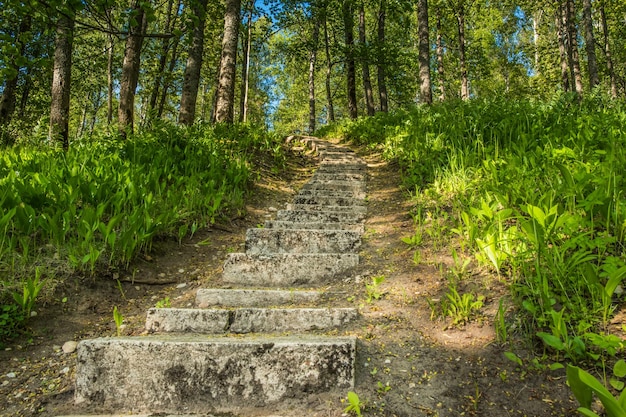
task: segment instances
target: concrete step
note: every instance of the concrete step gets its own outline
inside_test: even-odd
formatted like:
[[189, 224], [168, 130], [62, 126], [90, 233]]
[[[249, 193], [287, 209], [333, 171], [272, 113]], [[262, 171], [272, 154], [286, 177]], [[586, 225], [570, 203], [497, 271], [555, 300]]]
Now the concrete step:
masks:
[[230, 412], [239, 407], [261, 407], [289, 398], [302, 398], [311, 394], [336, 390], [346, 391], [353, 388], [356, 340], [352, 337], [301, 336], [297, 337], [262, 337], [256, 336], [231, 338], [209, 338], [204, 335], [161, 335], [146, 337], [124, 338], [105, 338], [83, 341], [78, 345], [75, 396], [76, 404], [88, 408], [105, 408], [114, 412], [178, 413], [182, 410], [186, 413]]
[[292, 204], [311, 204], [329, 206], [344, 206], [348, 207], [355, 206], [361, 206], [365, 205], [364, 199], [356, 199], [352, 197], [339, 197], [317, 196], [295, 196]]
[[281, 254], [259, 255], [240, 253], [229, 254], [225, 262], [222, 276], [225, 283], [247, 286], [279, 287], [320, 285], [337, 275], [348, 271], [358, 265], [359, 259], [358, 254]]
[[362, 221], [365, 217], [365, 213], [345, 212], [318, 211], [310, 210], [279, 210], [276, 215], [276, 219], [280, 221], [305, 222], [348, 223], [357, 223]]
[[322, 180], [323, 181], [333, 180], [344, 181], [350, 181], [361, 182], [365, 181], [366, 174], [360, 173], [347, 173], [343, 172], [331, 173], [322, 173], [318, 172], [313, 175], [311, 180], [314, 181]]
[[314, 190], [337, 191], [344, 191], [359, 193], [366, 193], [366, 187], [364, 183], [349, 181], [337, 181], [329, 180], [327, 181], [311, 181], [307, 183], [302, 186], [302, 190]]
[[366, 171], [367, 167], [366, 163], [361, 161], [353, 162], [346, 161], [342, 160], [324, 159], [320, 164], [318, 170], [336, 170], [338, 169], [348, 171]]
[[320, 211], [337, 212], [341, 212], [366, 215], [367, 211], [367, 206], [330, 206], [314, 204], [287, 204], [287, 210], [300, 211]]
[[321, 291], [284, 290], [244, 289], [199, 289], [196, 294], [196, 305], [200, 308], [205, 308], [213, 306], [230, 307], [261, 307], [308, 303], [313, 303], [319, 300], [321, 296]]
[[330, 330], [346, 324], [358, 317], [357, 309], [349, 308], [240, 308], [232, 310], [220, 309], [194, 309], [152, 308], [147, 312], [146, 329], [152, 333], [194, 333], [215, 334], [232, 333], [236, 334], [259, 333], [306, 332], [317, 330]]
[[327, 190], [317, 189], [319, 190], [311, 189], [302, 189], [297, 193], [296, 197], [308, 197], [312, 196], [327, 197], [336, 197], [353, 198], [357, 199], [362, 200], [366, 198], [366, 192], [340, 191]]
[[360, 233], [342, 230], [282, 230], [259, 228], [247, 229], [246, 238], [246, 253], [251, 254], [296, 253], [357, 253], [361, 243]]
[[275, 220], [277, 221], [266, 221], [264, 227], [268, 229], [288, 230], [289, 229], [312, 230], [347, 230], [363, 234], [364, 232], [364, 225], [361, 223], [340, 223], [332, 222], [334, 223], [314, 222], [295, 222], [281, 221]]

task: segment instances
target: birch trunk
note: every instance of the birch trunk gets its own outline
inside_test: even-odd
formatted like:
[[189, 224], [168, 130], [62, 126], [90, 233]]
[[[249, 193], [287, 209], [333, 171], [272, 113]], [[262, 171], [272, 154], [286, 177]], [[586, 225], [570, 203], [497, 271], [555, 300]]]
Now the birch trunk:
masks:
[[362, 0], [359, 4], [359, 42], [362, 49], [361, 61], [364, 92], [364, 96], [366, 105], [366, 109], [368, 116], [373, 116], [375, 112], [374, 100], [369, 67], [369, 51], [366, 40], [366, 26], [364, 4]]
[[430, 52], [428, 12], [428, 0], [419, 0], [417, 13], [418, 15], [419, 62], [420, 92], [420, 97], [421, 101], [427, 104], [432, 104], [432, 94], [430, 70]]
[[599, 83], [599, 79], [595, 47], [595, 37], [593, 31], [592, 8], [591, 0], [583, 0], [583, 14], [584, 34], [587, 57], [590, 90], [594, 89]]
[[217, 100], [215, 112], [215, 120], [219, 123], [233, 123], [234, 119], [234, 106], [236, 74], [236, 65], [238, 41], [240, 17], [241, 0], [226, 0], [226, 7], [222, 48], [217, 96]]
[[49, 134], [48, 138], [51, 143], [59, 143], [66, 151], [69, 147], [69, 122], [71, 79], [72, 51], [74, 20], [66, 15], [62, 15], [57, 22], [52, 83]]
[[378, 36], [379, 50], [377, 58], [377, 72], [380, 106], [380, 110], [383, 112], [388, 112], [388, 95], [386, 85], [386, 73], [384, 61], [385, 35], [386, 11], [386, 0], [380, 0], [380, 3], [378, 17]]
[[346, 70], [347, 94], [349, 115], [351, 119], [356, 119], [358, 116], [358, 112], [356, 92], [356, 72], [354, 54], [354, 35], [353, 31], [354, 25], [352, 0], [343, 0], [343, 19], [344, 23]]

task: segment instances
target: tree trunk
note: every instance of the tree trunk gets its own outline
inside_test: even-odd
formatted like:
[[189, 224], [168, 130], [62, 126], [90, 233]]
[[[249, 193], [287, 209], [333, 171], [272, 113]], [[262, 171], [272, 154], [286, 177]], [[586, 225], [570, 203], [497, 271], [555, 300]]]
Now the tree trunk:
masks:
[[366, 40], [366, 26], [364, 5], [363, 1], [360, 1], [359, 6], [359, 41], [361, 49], [361, 59], [364, 94], [367, 112], [368, 116], [373, 116], [375, 112], [374, 100], [369, 67], [369, 49]]
[[612, 98], [617, 98], [617, 86], [615, 72], [613, 64], [610, 46], [608, 26], [605, 11], [604, 4], [602, 1], [600, 4], [600, 12], [601, 24], [603, 32], [604, 42], [604, 53], [606, 58], [607, 64], [607, 69], [609, 73], [610, 81], [610, 93]]
[[[20, 69], [17, 58], [14, 56], [9, 59], [9, 66], [14, 73], [5, 82], [4, 89], [0, 101], [0, 126], [7, 124], [10, 120], [15, 110], [16, 102], [16, 95]], [[29, 31], [31, 26], [31, 20], [30, 16], [25, 16], [20, 23], [19, 27], [15, 36], [15, 43], [18, 48], [20, 57], [24, 56], [26, 48], [26, 42], [21, 38], [23, 34]]]
[[319, 40], [320, 24], [320, 18], [314, 14], [313, 19], [315, 20], [313, 30], [309, 63], [308, 88], [309, 86], [309, 125], [308, 129], [310, 134], [313, 134], [316, 128], [316, 111], [315, 76], [315, 72], [317, 57], [317, 52]]
[[207, 0], [194, 0], [192, 7], [192, 11], [197, 20], [194, 20], [194, 25], [192, 37], [192, 43], [189, 51], [187, 63], [185, 70], [181, 98], [179, 117], [179, 123], [187, 125], [192, 125], [195, 119], [196, 107], [204, 46], [204, 32], [206, 16]]
[[70, 102], [71, 80], [72, 50], [74, 23], [74, 18], [66, 15], [61, 15], [57, 22], [52, 83], [51, 96], [51, 108], [50, 115], [49, 134], [48, 138], [51, 143], [60, 143], [66, 151], [69, 147], [69, 120]]
[[583, 0], [583, 18], [586, 50], [589, 76], [590, 90], [593, 90], [599, 83], [599, 78], [598, 71], [595, 48], [595, 39], [593, 31], [592, 8], [591, 0]]
[[460, 65], [461, 87], [461, 100], [469, 100], [469, 86], [466, 56], [465, 22], [465, 14], [464, 5], [460, 5], [456, 15], [457, 19], [458, 27], [459, 55]]
[[577, 30], [575, 22], [575, 7], [574, 0], [566, 0], [566, 24], [568, 36], [568, 54], [570, 58], [571, 72], [574, 83], [575, 92], [579, 98], [582, 98], [583, 90], [583, 86], [577, 42]]
[[439, 82], [439, 100], [443, 102], [446, 98], [445, 87], [444, 55], [444, 51], [442, 35], [441, 12], [439, 8], [437, 8], [437, 37], [436, 44], [437, 66], [437, 70]]
[[[161, 40], [161, 49], [153, 86], [150, 97], [149, 106], [149, 110], [153, 110], [157, 107], [157, 103], [166, 68], [168, 56], [171, 48], [172, 48], [172, 39], [166, 37]], [[173, 0], [168, 0], [167, 11], [165, 25], [165, 32], [171, 32], [177, 19], [179, 8], [180, 10], [181, 0], [178, 0], [176, 9], [176, 13], [173, 13]]]
[[566, 44], [566, 38], [564, 18], [565, 15], [563, 5], [559, 5], [556, 12], [556, 17], [557, 37], [559, 50], [561, 73], [561, 81], [563, 89], [566, 92], [570, 91], [571, 87], [569, 73], [568, 58]]
[[236, 64], [238, 41], [238, 36], [240, 16], [241, 0], [226, 0], [226, 6], [222, 51], [220, 67], [215, 116], [216, 122], [234, 123], [234, 103], [236, 75]]
[[247, 35], [245, 41], [245, 52], [243, 56], [244, 61], [242, 67], [241, 103], [240, 104], [240, 122], [247, 123], [249, 86], [249, 76], [250, 60], [252, 40], [252, 22], [254, 3], [250, 2], [248, 13]]
[[534, 12], [533, 17], [533, 34], [534, 56], [534, 65], [535, 75], [539, 75], [541, 73], [540, 66], [540, 54], [539, 41], [540, 37], [539, 32], [540, 22], [543, 15], [543, 10], [539, 10]]
[[141, 52], [147, 20], [145, 17], [145, 11], [140, 1], [136, 0], [134, 6], [136, 25], [131, 25], [125, 48], [120, 85], [120, 95], [118, 113], [118, 127], [121, 137], [126, 139], [128, 132], [133, 133], [134, 115], [134, 107], [135, 95], [139, 76]]
[[114, 84], [113, 70], [114, 54], [114, 48], [115, 44], [113, 35], [109, 33], [108, 38], [108, 46], [107, 69], [107, 124], [110, 125], [112, 121], [113, 117], [113, 106]]
[[352, 0], [343, 0], [343, 19], [344, 23], [346, 70], [347, 94], [349, 115], [351, 119], [356, 119], [358, 116], [358, 112], [356, 92], [356, 72], [354, 54], [354, 36], [353, 32], [354, 24], [352, 2]]
[[421, 101], [427, 104], [432, 104], [432, 94], [430, 70], [430, 50], [429, 33], [428, 10], [428, 0], [419, 0], [417, 13], [418, 15], [419, 62], [420, 92], [420, 97]]
[[379, 50], [377, 58], [377, 72], [380, 106], [380, 110], [383, 112], [388, 112], [388, 95], [386, 85], [386, 73], [384, 61], [385, 59], [384, 53], [385, 45], [385, 33], [386, 11], [386, 0], [380, 0], [380, 3], [378, 17], [378, 36]]
[[325, 50], [327, 67], [326, 70], [326, 78], [325, 85], [326, 89], [327, 107], [327, 123], [334, 122], [335, 120], [334, 105], [332, 96], [331, 83], [332, 69], [333, 65], [330, 50], [328, 28], [326, 3], [324, 6], [324, 34]]
[[163, 114], [168, 92], [170, 87], [172, 83], [173, 75], [174, 70], [178, 61], [178, 47], [180, 43], [180, 38], [175, 38], [170, 59], [170, 62], [168, 66], [168, 70], [163, 81], [163, 85], [158, 103], [157, 110], [157, 118], [161, 118]]

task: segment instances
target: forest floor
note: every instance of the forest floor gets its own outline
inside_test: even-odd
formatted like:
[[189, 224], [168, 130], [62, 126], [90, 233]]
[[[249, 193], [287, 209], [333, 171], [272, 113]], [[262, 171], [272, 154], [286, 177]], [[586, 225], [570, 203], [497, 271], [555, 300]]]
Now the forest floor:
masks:
[[[513, 331], [507, 344], [497, 343], [493, 323], [500, 298], [507, 295], [507, 284], [471, 263], [460, 271], [459, 260], [452, 259], [451, 250], [426, 234], [419, 249], [420, 259], [416, 263], [415, 250], [400, 240], [414, 232], [410, 201], [400, 187], [397, 167], [389, 166], [376, 152], [357, 150], [368, 165], [368, 213], [358, 269], [324, 288], [334, 296], [325, 300], [328, 305], [355, 306], [362, 315], [356, 324], [335, 333], [358, 336], [355, 391], [364, 405], [363, 416], [575, 416], [576, 404], [567, 387], [563, 370], [553, 371], [531, 364], [524, 340], [517, 340]], [[136, 261], [127, 272], [97, 278], [77, 276], [60, 285], [37, 310], [38, 315], [31, 320], [28, 334], [0, 353], [0, 416], [55, 416], [79, 413], [72, 405], [76, 353], [63, 353], [64, 342], [104, 336], [115, 336], [116, 330], [112, 314], [115, 305], [124, 316], [123, 335], [143, 334], [146, 310], [159, 302], [176, 307], [192, 307], [197, 288], [220, 286], [220, 273], [227, 253], [243, 251], [246, 230], [274, 217], [276, 210], [285, 208], [299, 188], [314, 172], [316, 159], [304, 151], [291, 151], [287, 169], [279, 175], [265, 169], [248, 202], [245, 216], [203, 231], [182, 242], [164, 240], [155, 243], [153, 252]], [[431, 320], [431, 305], [446, 295], [450, 271], [463, 274], [459, 293], [469, 289], [484, 296], [484, 305], [478, 317], [461, 327], [440, 319]], [[300, 416], [342, 416], [347, 405], [346, 394], [294, 401], [292, 406]], [[365, 284], [371, 284], [373, 277], [385, 277], [376, 289], [380, 298], [369, 300]], [[525, 361], [521, 367], [504, 356], [505, 351], [513, 351]]]

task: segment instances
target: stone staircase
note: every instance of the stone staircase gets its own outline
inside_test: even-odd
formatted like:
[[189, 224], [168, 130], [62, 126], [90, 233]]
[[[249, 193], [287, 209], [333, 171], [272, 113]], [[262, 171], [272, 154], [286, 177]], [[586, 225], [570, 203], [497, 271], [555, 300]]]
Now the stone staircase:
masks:
[[301, 399], [318, 393], [337, 392], [343, 395], [354, 387], [356, 343], [355, 337], [330, 336], [359, 316], [355, 308], [298, 308], [293, 305], [314, 305], [325, 295], [319, 288], [349, 273], [359, 262], [358, 254], [366, 211], [365, 194], [366, 165], [348, 149], [309, 137], [308, 145], [319, 152], [321, 163], [313, 177], [286, 208], [277, 212], [275, 220], [267, 221], [264, 228], [248, 229], [245, 253], [230, 253], [224, 264], [223, 281], [230, 289], [202, 289], [197, 292], [196, 308], [183, 309], [173, 308], [149, 309], [146, 322], [147, 337], [104, 338], [82, 341], [78, 348], [75, 401], [81, 408], [119, 413], [167, 413], [186, 414], [216, 412], [237, 412], [245, 409], [275, 406], [288, 399]]

